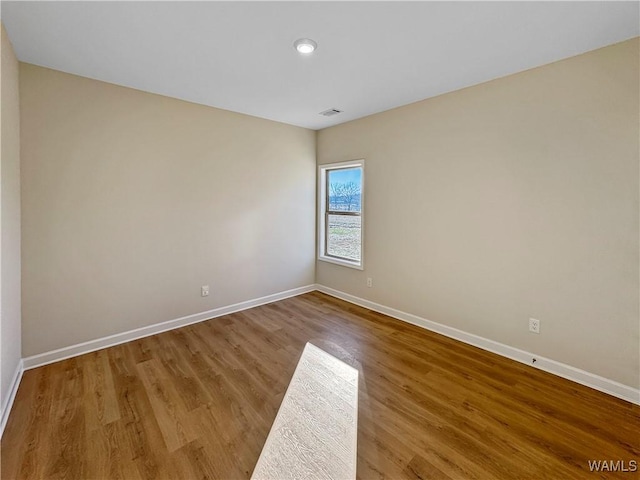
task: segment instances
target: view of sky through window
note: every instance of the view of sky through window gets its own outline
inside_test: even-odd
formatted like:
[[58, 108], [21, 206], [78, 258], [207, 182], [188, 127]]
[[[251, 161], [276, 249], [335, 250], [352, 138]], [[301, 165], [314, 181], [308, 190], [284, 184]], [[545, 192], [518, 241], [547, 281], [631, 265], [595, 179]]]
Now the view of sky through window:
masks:
[[329, 210], [340, 211], [351, 211], [356, 212], [360, 211], [361, 201], [362, 167], [350, 168], [332, 170], [328, 172], [329, 196]]

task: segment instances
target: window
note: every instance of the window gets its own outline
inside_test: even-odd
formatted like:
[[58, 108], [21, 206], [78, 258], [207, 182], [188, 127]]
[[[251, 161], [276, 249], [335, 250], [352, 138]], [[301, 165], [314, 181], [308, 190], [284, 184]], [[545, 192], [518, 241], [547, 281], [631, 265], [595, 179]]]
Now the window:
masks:
[[330, 262], [355, 268], [363, 269], [363, 220], [364, 160], [346, 162], [319, 166], [318, 186], [319, 198], [318, 232], [319, 260]]

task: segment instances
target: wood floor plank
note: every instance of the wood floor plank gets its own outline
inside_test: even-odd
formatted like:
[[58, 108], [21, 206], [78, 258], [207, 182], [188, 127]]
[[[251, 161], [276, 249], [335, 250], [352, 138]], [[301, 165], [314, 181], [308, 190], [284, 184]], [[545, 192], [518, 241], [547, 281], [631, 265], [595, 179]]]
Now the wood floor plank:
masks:
[[431, 479], [438, 480], [452, 480], [452, 477], [447, 474], [429, 462], [420, 455], [416, 454], [407, 465], [403, 472], [411, 479], [420, 480], [427, 480]]
[[101, 429], [90, 430], [87, 434], [87, 457], [92, 460], [86, 463], [86, 478], [90, 479], [97, 478], [107, 478], [115, 480], [136, 480], [142, 478], [136, 464], [131, 458], [128, 451], [122, 446], [127, 444], [126, 432], [122, 421], [115, 421], [106, 425]]
[[364, 479], [541, 479], [638, 478], [637, 472], [589, 472], [588, 460], [640, 461], [640, 407], [616, 398], [318, 292], [314, 292], [138, 340], [25, 372], [1, 444], [2, 479], [249, 479], [305, 344], [309, 341], [359, 370], [358, 478]]
[[82, 370], [84, 397], [83, 401], [86, 427], [88, 431], [92, 431], [119, 419], [120, 414], [107, 351], [103, 350], [83, 356], [78, 359], [79, 365]]
[[173, 379], [166, 370], [162, 362], [158, 359], [153, 359], [137, 364], [139, 374], [151, 404], [153, 413], [156, 418], [169, 452], [173, 452], [197, 438], [197, 433], [193, 425], [187, 421], [188, 408], [183, 402], [182, 397], [179, 392], [178, 385], [172, 382]]
[[125, 433], [125, 440], [120, 442], [119, 446], [136, 467], [139, 474], [143, 479], [166, 478], [164, 467], [167, 462], [166, 456], [167, 448], [162, 436], [157, 417], [153, 413], [152, 407], [141, 379], [136, 368], [135, 355], [129, 347], [130, 343], [108, 349], [109, 357], [122, 420], [120, 420]]
[[68, 478], [82, 478], [86, 477], [85, 467], [87, 463], [78, 461], [86, 456], [86, 442], [83, 441], [85, 429], [84, 420], [84, 409], [80, 406], [83, 402], [83, 386], [82, 373], [75, 358], [61, 363], [63, 368], [58, 382], [53, 384], [54, 394], [51, 405], [51, 412], [48, 438], [49, 442], [44, 476], [51, 479]]

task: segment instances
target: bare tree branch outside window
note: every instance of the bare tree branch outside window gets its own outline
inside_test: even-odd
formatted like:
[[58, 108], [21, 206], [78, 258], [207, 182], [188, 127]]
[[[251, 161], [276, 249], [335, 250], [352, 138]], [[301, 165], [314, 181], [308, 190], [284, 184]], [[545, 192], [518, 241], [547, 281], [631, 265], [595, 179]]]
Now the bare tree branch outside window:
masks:
[[353, 181], [345, 183], [330, 183], [330, 210], [342, 210], [351, 211], [356, 209], [357, 205], [357, 201], [360, 194], [360, 185]]

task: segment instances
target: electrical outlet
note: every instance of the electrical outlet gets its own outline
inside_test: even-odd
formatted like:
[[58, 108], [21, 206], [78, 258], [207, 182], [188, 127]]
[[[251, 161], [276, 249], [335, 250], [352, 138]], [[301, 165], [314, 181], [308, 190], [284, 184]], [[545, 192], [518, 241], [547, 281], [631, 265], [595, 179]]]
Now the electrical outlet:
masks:
[[540, 332], [540, 320], [533, 318], [529, 318], [529, 331], [533, 333], [539, 334]]
[[209, 286], [207, 285], [205, 285], [201, 287], [201, 295], [202, 297], [206, 297], [209, 296]]
[[373, 284], [371, 276], [370, 278], [369, 276], [366, 280], [366, 284], [368, 288], [372, 287]]

